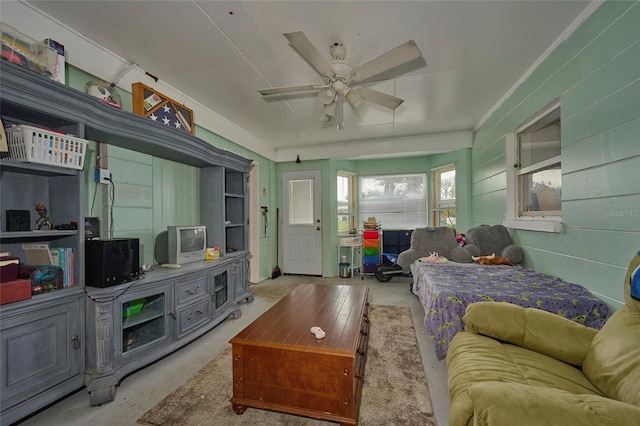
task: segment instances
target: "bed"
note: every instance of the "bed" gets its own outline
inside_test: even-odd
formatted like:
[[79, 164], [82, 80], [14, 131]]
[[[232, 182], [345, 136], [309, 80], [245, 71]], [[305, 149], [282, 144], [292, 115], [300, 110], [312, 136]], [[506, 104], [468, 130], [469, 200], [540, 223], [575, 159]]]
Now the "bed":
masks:
[[420, 300], [425, 312], [424, 323], [434, 343], [437, 358], [441, 360], [445, 358], [449, 342], [456, 333], [465, 329], [462, 320], [467, 304], [484, 301], [501, 301], [513, 303], [525, 307], [534, 307], [554, 313], [593, 328], [600, 329], [611, 314], [607, 306], [582, 286], [566, 282], [556, 277], [534, 271], [517, 266], [464, 264], [451, 262], [444, 265], [418, 262], [411, 266], [414, 279], [412, 291]]

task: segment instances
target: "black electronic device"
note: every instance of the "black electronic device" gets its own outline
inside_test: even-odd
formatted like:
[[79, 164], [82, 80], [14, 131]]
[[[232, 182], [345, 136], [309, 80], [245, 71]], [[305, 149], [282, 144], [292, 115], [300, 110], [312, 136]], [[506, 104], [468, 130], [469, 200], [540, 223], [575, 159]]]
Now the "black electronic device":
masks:
[[132, 281], [139, 279], [140, 274], [139, 251], [139, 238], [129, 239], [122, 238], [120, 239], [94, 240], [87, 240], [85, 243], [85, 280], [87, 286], [105, 288]]
[[78, 225], [77, 222], [70, 222], [69, 224], [65, 224], [55, 225], [54, 228], [56, 230], [76, 230], [78, 229]]
[[30, 218], [30, 210], [6, 210], [6, 232], [28, 231], [31, 229]]

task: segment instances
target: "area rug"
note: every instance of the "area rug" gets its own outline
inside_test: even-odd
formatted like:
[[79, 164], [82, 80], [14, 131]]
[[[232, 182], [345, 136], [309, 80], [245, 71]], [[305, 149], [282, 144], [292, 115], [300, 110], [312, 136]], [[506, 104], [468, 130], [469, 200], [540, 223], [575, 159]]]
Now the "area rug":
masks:
[[[370, 336], [359, 419], [359, 425], [410, 425], [435, 426], [436, 422], [409, 307], [381, 305], [370, 305]], [[331, 422], [252, 408], [248, 408], [241, 416], [233, 412], [230, 401], [232, 394], [232, 369], [231, 344], [221, 351], [204, 367], [137, 420], [140, 424], [157, 426], [254, 425], [278, 425], [305, 426], [336, 425]]]

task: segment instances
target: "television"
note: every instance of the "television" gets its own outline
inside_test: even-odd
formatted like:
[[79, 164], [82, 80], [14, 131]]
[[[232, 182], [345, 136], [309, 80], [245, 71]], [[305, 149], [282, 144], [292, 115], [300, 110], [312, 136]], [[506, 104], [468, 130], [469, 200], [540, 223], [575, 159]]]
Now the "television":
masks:
[[156, 239], [155, 250], [155, 257], [159, 264], [181, 264], [205, 260], [205, 256], [207, 245], [207, 231], [206, 226], [200, 225], [182, 225], [180, 226], [168, 226], [166, 231], [161, 232]]

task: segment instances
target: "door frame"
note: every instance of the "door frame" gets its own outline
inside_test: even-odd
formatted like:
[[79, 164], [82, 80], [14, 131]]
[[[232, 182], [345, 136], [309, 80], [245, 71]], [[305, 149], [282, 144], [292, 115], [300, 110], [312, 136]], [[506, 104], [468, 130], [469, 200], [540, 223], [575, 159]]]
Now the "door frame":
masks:
[[258, 180], [259, 174], [259, 166], [257, 162], [253, 161], [247, 174], [248, 183], [247, 188], [248, 229], [249, 235], [248, 239], [249, 261], [248, 276], [247, 278], [249, 283], [257, 283], [260, 281], [259, 270], [259, 262], [260, 258], [259, 251], [260, 246], [259, 241], [259, 226], [260, 220], [258, 211], [259, 201], [259, 184]]

